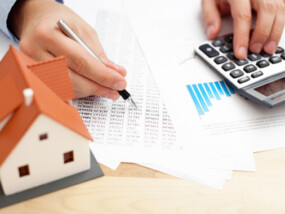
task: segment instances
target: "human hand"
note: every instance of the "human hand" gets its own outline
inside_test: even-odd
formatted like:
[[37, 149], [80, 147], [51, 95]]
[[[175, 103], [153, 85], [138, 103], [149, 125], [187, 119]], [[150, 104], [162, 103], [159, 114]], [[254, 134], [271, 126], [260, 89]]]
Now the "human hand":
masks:
[[[252, 53], [259, 53], [262, 49], [266, 52], [270, 54], [274, 53], [276, 50], [284, 28], [285, 20], [285, 0], [202, 0], [202, 6], [204, 22], [208, 36], [211, 39], [215, 38], [218, 34], [221, 28], [221, 16], [232, 14], [234, 25], [234, 50], [235, 56], [239, 59], [243, 59], [247, 57], [248, 47]], [[257, 14], [256, 24], [250, 39], [250, 35], [252, 17], [252, 10], [254, 10]]]
[[[123, 67], [117, 65], [108, 59], [98, 39], [96, 32], [82, 19], [70, 9], [54, 0], [21, 0], [16, 3], [9, 16], [8, 24], [16, 36], [20, 39], [19, 48], [26, 54], [37, 61], [47, 60], [62, 55], [66, 56], [73, 87], [76, 97], [83, 97], [91, 95], [95, 95], [105, 97], [112, 99], [118, 99], [119, 95], [117, 91], [125, 89], [126, 85], [126, 81], [124, 78], [126, 71]], [[104, 63], [104, 64], [95, 59], [82, 47], [77, 43], [63, 34], [57, 25], [58, 19], [64, 19], [67, 24], [76, 32]]]

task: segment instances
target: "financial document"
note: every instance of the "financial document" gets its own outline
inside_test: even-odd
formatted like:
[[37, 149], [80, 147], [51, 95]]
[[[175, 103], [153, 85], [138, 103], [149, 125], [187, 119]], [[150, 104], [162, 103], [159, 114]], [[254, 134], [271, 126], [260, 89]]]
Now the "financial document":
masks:
[[[157, 0], [154, 5], [150, 0], [143, 1], [135, 0], [124, 0], [126, 9], [132, 21], [137, 36], [163, 97], [167, 96], [169, 99], [165, 101], [173, 122], [180, 139], [187, 139], [189, 135], [185, 127], [189, 127], [192, 119], [198, 117], [201, 125], [211, 138], [214, 143], [213, 149], [222, 147], [224, 152], [228, 153], [245, 150], [252, 151], [260, 151], [277, 148], [284, 147], [285, 143], [281, 140], [272, 141], [273, 136], [284, 139], [284, 105], [273, 109], [269, 109], [246, 100], [237, 94], [231, 91], [217, 75], [199, 59], [194, 54], [194, 47], [200, 43], [207, 39], [202, 20], [200, 1], [187, 1], [182, 0], [177, 2]], [[218, 92], [220, 91], [221, 100], [215, 98], [211, 100], [213, 106], [207, 106], [207, 103], [203, 106], [202, 111], [196, 105], [191, 92], [195, 90], [201, 94], [203, 89], [204, 91], [213, 86]], [[232, 32], [232, 23], [230, 19], [224, 19], [221, 34]], [[175, 97], [177, 100], [177, 105], [181, 106], [179, 112], [172, 103], [167, 101]], [[172, 91], [166, 86], [172, 83]], [[284, 34], [280, 43], [284, 45]], [[166, 66], [164, 59], [170, 59]], [[145, 32], [152, 32], [151, 35]], [[147, 11], [144, 15], [142, 11]], [[166, 33], [172, 30], [172, 33]]]
[[[99, 35], [100, 40], [109, 58], [125, 66], [129, 72], [127, 78], [129, 84], [127, 88], [132, 94], [139, 105], [139, 110], [134, 110], [122, 100], [112, 101], [103, 98], [91, 97], [74, 101], [74, 105], [78, 108], [83, 119], [94, 139], [94, 143], [90, 143], [90, 147], [95, 154], [95, 158], [111, 168], [115, 169], [121, 161], [134, 162], [169, 174], [217, 188], [222, 188], [224, 181], [231, 179], [231, 169], [247, 170], [250, 171], [254, 170], [254, 161], [250, 153], [246, 153], [229, 157], [220, 157], [214, 159], [206, 153], [198, 153], [197, 150], [193, 151], [185, 149], [185, 145], [192, 141], [200, 145], [201, 135], [205, 132], [200, 132], [199, 127], [192, 126], [188, 127], [188, 131], [193, 133], [190, 139], [182, 143], [179, 139], [162, 99], [156, 83], [153, 78], [148, 65], [133, 32], [129, 27], [126, 20], [126, 16], [116, 12], [98, 8], [105, 4], [105, 8], [110, 9], [110, 5], [115, 6], [119, 1], [106, 1], [98, 3], [98, 1], [85, 1], [84, 5], [81, 1], [76, 1], [66, 0], [65, 3], [70, 6], [90, 24], [95, 27]], [[0, 56], [2, 57], [8, 49], [10, 44], [17, 45], [10, 40], [0, 35]], [[193, 161], [194, 152], [203, 159], [199, 161]], [[97, 8], [95, 12], [89, 8]], [[204, 150], [211, 150], [211, 148], [207, 148]], [[194, 106], [190, 111], [195, 110]], [[193, 120], [193, 123], [198, 122]]]
[[[96, 157], [101, 155], [100, 149], [108, 147], [116, 153], [120, 150], [124, 150], [123, 155], [117, 154], [108, 157], [111, 159], [120, 157], [121, 160], [135, 161], [140, 160], [138, 155], [133, 156], [137, 150], [142, 154], [144, 149], [156, 156], [155, 150], [168, 152], [172, 152], [181, 150], [181, 146], [177, 138], [173, 125], [161, 98], [160, 94], [152, 75], [148, 70], [147, 65], [141, 52], [134, 35], [128, 26], [127, 17], [118, 12], [110, 12], [102, 10], [97, 13], [96, 17], [95, 28], [107, 54], [111, 59], [124, 65], [129, 72], [127, 75], [128, 84], [127, 89], [131, 94], [139, 109], [134, 108], [121, 98], [115, 102], [111, 100], [94, 96], [73, 101], [74, 106], [78, 109], [85, 123], [93, 138], [96, 145]], [[114, 38], [114, 32], [116, 32], [116, 38]]]
[[[127, 16], [121, 12], [108, 10], [104, 9], [93, 11], [92, 15], [86, 13], [82, 13], [82, 7], [77, 12], [85, 18], [96, 30], [108, 57], [112, 60], [120, 64], [125, 66], [128, 71], [127, 79], [128, 83], [127, 89], [132, 95], [135, 101], [138, 105], [138, 110], [134, 109], [121, 99], [113, 101], [104, 98], [92, 97], [76, 100], [72, 103], [78, 109], [94, 140], [91, 147], [98, 161], [106, 164], [113, 168], [117, 166], [118, 161], [127, 162], [134, 162], [149, 167], [177, 176], [192, 180], [217, 188], [221, 188], [225, 179], [229, 179], [231, 174], [231, 170], [235, 168], [251, 171], [255, 169], [252, 154], [242, 154], [243, 160], [248, 160], [251, 164], [246, 166], [239, 158], [225, 157], [218, 159], [213, 159], [211, 147], [202, 146], [204, 132], [201, 127], [195, 125], [194, 117], [188, 132], [194, 133], [186, 141], [181, 143], [174, 128], [155, 81], [150, 71], [144, 56], [139, 46], [135, 35], [129, 24]], [[201, 148], [201, 150], [189, 150], [184, 147], [191, 141], [195, 141]], [[76, 8], [76, 1], [72, 1], [72, 8]], [[195, 157], [199, 157], [199, 161], [194, 161]], [[199, 116], [196, 121], [199, 122]]]

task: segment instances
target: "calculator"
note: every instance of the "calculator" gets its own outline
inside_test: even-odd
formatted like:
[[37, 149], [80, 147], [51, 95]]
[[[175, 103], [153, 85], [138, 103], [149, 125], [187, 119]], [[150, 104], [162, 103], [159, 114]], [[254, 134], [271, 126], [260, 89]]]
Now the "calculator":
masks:
[[233, 50], [233, 34], [219, 37], [217, 39], [210, 41], [206, 41], [195, 48], [195, 54], [199, 56], [204, 61], [240, 94], [245, 97], [258, 103], [263, 104], [269, 107], [273, 107], [280, 104], [285, 103], [285, 55], [284, 48], [278, 47], [277, 51], [273, 54], [268, 54], [263, 51], [259, 54], [249, 52], [247, 58], [242, 60], [235, 58]]

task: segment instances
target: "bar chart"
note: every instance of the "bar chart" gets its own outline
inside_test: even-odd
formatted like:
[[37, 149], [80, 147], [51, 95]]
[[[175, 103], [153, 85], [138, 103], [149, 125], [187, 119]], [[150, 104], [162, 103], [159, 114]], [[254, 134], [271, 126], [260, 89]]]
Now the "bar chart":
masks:
[[214, 101], [219, 101], [223, 99], [223, 97], [231, 97], [235, 92], [234, 90], [227, 82], [223, 81], [216, 81], [214, 82], [200, 83], [196, 84], [186, 85], [188, 90], [195, 105], [198, 111], [199, 115], [203, 115], [208, 112], [210, 111], [210, 107], [212, 107], [214, 103]]

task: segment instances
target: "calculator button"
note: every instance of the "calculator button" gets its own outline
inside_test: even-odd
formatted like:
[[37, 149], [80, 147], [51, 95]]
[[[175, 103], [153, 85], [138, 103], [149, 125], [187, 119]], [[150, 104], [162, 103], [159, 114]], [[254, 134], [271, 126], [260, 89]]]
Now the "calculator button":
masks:
[[243, 83], [248, 81], [251, 79], [247, 76], [245, 76], [243, 77], [239, 79], [238, 78], [238, 83], [242, 84]]
[[233, 42], [233, 36], [231, 34], [229, 37], [228, 35], [225, 39], [226, 42], [230, 44], [234, 43]]
[[284, 53], [284, 49], [282, 47], [278, 47], [275, 53], [277, 54]]
[[214, 40], [212, 43], [213, 46], [218, 47], [223, 46], [225, 44], [224, 41], [220, 40], [222, 39], [216, 39], [218, 40]]
[[261, 51], [260, 55], [264, 57], [271, 57], [272, 55], [273, 54], [269, 54], [263, 51]]
[[227, 61], [227, 58], [223, 56], [219, 56], [215, 58], [214, 61], [216, 64], [221, 64]]
[[212, 47], [208, 44], [203, 44], [205, 45], [201, 45], [199, 48], [201, 51], [209, 57], [211, 58], [219, 55], [219, 52], [217, 51]]
[[251, 64], [246, 66], [242, 69], [246, 72], [249, 73], [250, 73], [258, 69], [257, 68], [257, 67]]
[[248, 60], [244, 59], [242, 60], [235, 60], [235, 62], [238, 66], [242, 66], [246, 64], [248, 64]]
[[225, 63], [222, 67], [224, 71], [228, 71], [234, 69], [235, 67], [235, 65], [231, 62], [227, 62], [229, 63]]
[[231, 60], [236, 60], [236, 58], [233, 52], [229, 53], [228, 52], [227, 57]]
[[285, 54], [284, 52], [281, 56], [285, 61]]
[[222, 53], [226, 53], [234, 51], [233, 50], [233, 48], [231, 46], [225, 45], [221, 47], [220, 50]]
[[270, 57], [269, 61], [273, 64], [274, 64], [278, 63], [282, 61], [280, 57], [276, 56], [271, 56], [273, 57]]
[[260, 76], [264, 74], [263, 73], [262, 71], [258, 71], [252, 74], [251, 75], [252, 78], [255, 78]]
[[252, 53], [251, 52], [248, 56], [248, 59], [251, 61], [256, 61], [260, 59], [261, 59], [260, 55]]
[[269, 63], [265, 60], [261, 60], [257, 62], [257, 66], [260, 68], [263, 68], [269, 66]]
[[244, 73], [239, 69], [232, 71], [230, 74], [231, 77], [236, 78], [237, 78], [244, 75]]

